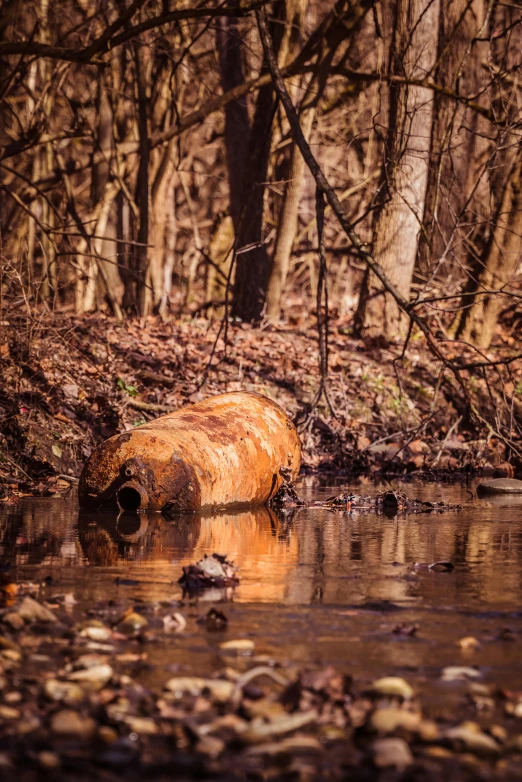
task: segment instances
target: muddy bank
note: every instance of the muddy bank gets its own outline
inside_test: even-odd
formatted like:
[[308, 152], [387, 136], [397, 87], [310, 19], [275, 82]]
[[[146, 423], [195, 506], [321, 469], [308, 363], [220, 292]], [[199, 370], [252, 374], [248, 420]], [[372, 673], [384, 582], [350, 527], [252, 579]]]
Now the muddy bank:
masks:
[[[521, 469], [510, 443], [517, 449], [516, 426], [508, 439], [494, 436], [488, 426], [471, 417], [452, 375], [441, 369], [422, 345], [416, 345], [407, 358], [399, 362], [400, 350], [393, 346], [372, 348], [346, 335], [342, 324], [331, 326], [329, 394], [335, 416], [322, 400], [314, 410], [312, 404], [319, 384], [316, 334], [312, 326], [257, 330], [243, 324], [229, 324], [227, 349], [221, 337], [216, 341], [219, 325], [200, 318], [165, 322], [152, 318], [143, 323], [128, 321], [121, 325], [101, 314], [80, 318], [42, 313], [31, 319], [14, 312], [6, 312], [0, 349], [1, 376], [0, 397], [0, 469], [4, 493], [31, 490], [54, 493], [56, 485], [46, 483], [52, 475], [76, 477], [94, 447], [108, 437], [187, 404], [226, 391], [253, 390], [277, 400], [297, 424], [303, 446], [303, 469], [342, 472], [346, 475], [383, 470], [390, 474], [435, 471], [439, 473], [476, 471], [511, 476]], [[485, 420], [495, 414], [490, 391], [479, 373], [473, 379], [473, 403]], [[522, 362], [511, 362], [512, 386], [522, 378]], [[510, 406], [514, 423], [520, 415], [519, 403]], [[60, 492], [68, 488], [63, 478]]]

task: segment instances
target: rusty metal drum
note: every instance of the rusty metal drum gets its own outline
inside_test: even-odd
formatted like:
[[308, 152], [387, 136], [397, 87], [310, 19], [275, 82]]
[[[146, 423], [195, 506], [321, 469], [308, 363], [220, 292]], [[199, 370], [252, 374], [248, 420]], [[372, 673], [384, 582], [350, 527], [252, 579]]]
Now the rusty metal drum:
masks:
[[164, 416], [109, 439], [93, 451], [82, 471], [79, 486], [79, 500], [82, 507], [116, 507], [128, 511], [150, 510], [176, 512], [244, 505], [262, 505], [272, 497], [283, 482], [283, 474], [296, 478], [300, 467], [300, 441], [295, 427], [281, 407], [268, 398], [256, 393], [235, 392], [219, 395]]

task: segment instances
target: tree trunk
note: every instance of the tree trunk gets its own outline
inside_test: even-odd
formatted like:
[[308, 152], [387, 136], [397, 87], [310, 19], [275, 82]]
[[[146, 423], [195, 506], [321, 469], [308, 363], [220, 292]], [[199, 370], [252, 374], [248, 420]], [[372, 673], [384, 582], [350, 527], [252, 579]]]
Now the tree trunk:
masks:
[[[267, 297], [267, 319], [278, 322], [281, 314], [281, 303], [286, 284], [290, 263], [291, 254], [298, 228], [299, 206], [306, 166], [297, 145], [293, 142], [285, 189], [282, 209], [280, 215], [271, 273], [268, 286]], [[301, 113], [301, 124], [304, 136], [307, 141], [310, 137], [315, 114], [315, 108], [310, 108]]]
[[[384, 169], [387, 199], [377, 216], [373, 232], [373, 253], [383, 270], [404, 297], [409, 297], [425, 200], [428, 170], [433, 107], [433, 96], [430, 90], [421, 87], [408, 85], [390, 85], [390, 115]], [[439, 0], [398, 0], [393, 44], [389, 72], [413, 79], [421, 79], [430, 73], [436, 62]], [[378, 280], [371, 274], [368, 278], [364, 299], [361, 303], [363, 336], [393, 338], [404, 336], [407, 323], [392, 296], [384, 291]]]
[[149, 214], [149, 168], [150, 154], [149, 131], [149, 76], [150, 54], [143, 40], [137, 40], [135, 44], [135, 62], [138, 106], [139, 162], [136, 186], [136, 195], [135, 199], [139, 209], [139, 224], [137, 234], [137, 244], [135, 248], [136, 302], [138, 313], [143, 316], [149, 314], [151, 307], [151, 296], [147, 286], [148, 268]]
[[[462, 221], [461, 212], [469, 208], [483, 213], [487, 199], [487, 178], [481, 175], [487, 138], [488, 123], [475, 112], [463, 107], [443, 94], [437, 93], [433, 96], [434, 110], [429, 169], [422, 231], [419, 238], [418, 269], [424, 275], [437, 272], [441, 261], [452, 258], [451, 251], [460, 241], [458, 223]], [[455, 92], [474, 95], [480, 92], [480, 78], [482, 63], [487, 60], [488, 40], [480, 42], [474, 40], [488, 18], [484, 0], [453, 0], [440, 8], [438, 57], [434, 77], [437, 83]], [[447, 279], [447, 266], [441, 274]]]
[[502, 201], [495, 223], [489, 246], [480, 268], [476, 269], [475, 274], [470, 276], [468, 285], [463, 297], [463, 304], [469, 304], [471, 299], [473, 305], [464, 311], [457, 333], [458, 337], [486, 350], [490, 347], [504, 300], [496, 291], [504, 290], [510, 283], [517, 271], [522, 260], [522, 235], [520, 231], [520, 223], [522, 211], [522, 150], [519, 149], [518, 159], [513, 167], [504, 190]]
[[[227, 105], [225, 112], [225, 141], [227, 152], [227, 170], [230, 194], [230, 209], [235, 231], [235, 247], [237, 252], [232, 304], [232, 315], [244, 321], [253, 322], [260, 320], [263, 311], [269, 274], [269, 261], [262, 235], [265, 191], [271, 143], [272, 126], [276, 103], [271, 85], [266, 85], [258, 90], [254, 117], [250, 129], [246, 102], [236, 101]], [[217, 38], [222, 82], [224, 91], [242, 83], [244, 79], [242, 64], [242, 42], [236, 19], [232, 17], [221, 23]], [[278, 48], [281, 41], [281, 25], [276, 22], [275, 27], [274, 45]], [[280, 15], [283, 4], [277, 2], [276, 13]]]

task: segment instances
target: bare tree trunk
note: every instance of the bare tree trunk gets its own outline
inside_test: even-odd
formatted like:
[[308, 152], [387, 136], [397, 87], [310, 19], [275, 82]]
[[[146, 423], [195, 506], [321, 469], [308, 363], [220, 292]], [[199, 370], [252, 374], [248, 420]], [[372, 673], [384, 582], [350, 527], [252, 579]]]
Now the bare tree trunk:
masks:
[[234, 243], [234, 229], [232, 217], [228, 215], [220, 219], [212, 237], [209, 248], [209, 257], [214, 265], [209, 265], [207, 278], [206, 295], [207, 301], [215, 302], [211, 314], [218, 318], [223, 317], [225, 306], [216, 304], [225, 300], [228, 275], [229, 275]]
[[[421, 273], [427, 274], [438, 269], [432, 265], [451, 258], [451, 251], [460, 241], [457, 222], [461, 212], [471, 197], [474, 210], [482, 211], [487, 199], [487, 178], [479, 174], [484, 161], [484, 149], [487, 145], [487, 122], [472, 111], [461, 106], [438, 92], [434, 97], [434, 110], [429, 170], [422, 231], [419, 238], [418, 267]], [[482, 64], [487, 58], [487, 40], [480, 42], [474, 40], [487, 22], [487, 9], [483, 0], [454, 0], [447, 4], [441, 3], [440, 11], [438, 57], [434, 76], [437, 83], [457, 93], [473, 94], [480, 93], [480, 77]], [[483, 128], [476, 127], [477, 122], [484, 124]], [[443, 273], [447, 279], [447, 268]]]
[[[433, 107], [433, 97], [431, 91], [418, 86], [396, 85], [390, 87], [390, 116], [385, 165], [387, 200], [376, 218], [373, 235], [373, 254], [385, 273], [404, 297], [409, 297], [425, 200], [428, 170]], [[391, 73], [415, 79], [424, 78], [432, 69], [436, 61], [439, 0], [398, 0], [393, 46], [390, 67]], [[408, 322], [401, 313], [394, 298], [383, 290], [382, 286], [374, 276], [370, 274], [363, 304], [362, 335], [372, 337], [383, 336], [388, 339], [403, 336]]]
[[[267, 318], [273, 321], [278, 321], [280, 317], [282, 296], [285, 289], [289, 268], [291, 254], [297, 232], [298, 224], [299, 206], [306, 166], [297, 145], [293, 142], [282, 208], [280, 217], [272, 265], [272, 269], [268, 285], [267, 298]], [[301, 124], [305, 138], [309, 141], [315, 114], [315, 108], [310, 108], [301, 113]]]
[[176, 224], [176, 190], [175, 186], [172, 182], [167, 195], [166, 217], [164, 245], [163, 280], [163, 288], [161, 298], [158, 309], [160, 315], [164, 317], [168, 310], [170, 296], [172, 288], [172, 279], [174, 271], [177, 269], [176, 256], [177, 222]]
[[139, 160], [135, 199], [139, 209], [139, 224], [137, 234], [137, 244], [135, 248], [136, 302], [138, 313], [143, 316], [149, 314], [152, 302], [147, 282], [148, 272], [149, 214], [149, 170], [150, 154], [149, 131], [149, 76], [150, 54], [143, 40], [137, 40], [135, 44], [135, 62], [138, 106]]
[[[237, 233], [240, 222], [243, 204], [242, 199], [245, 169], [247, 161], [250, 126], [247, 107], [246, 96], [228, 103], [225, 108], [225, 143], [227, 159], [227, 173], [229, 186], [230, 212]], [[245, 82], [242, 63], [241, 39], [236, 17], [224, 17], [218, 21], [216, 36], [223, 93]]]
[[520, 228], [522, 211], [522, 150], [519, 150], [518, 160], [514, 164], [504, 190], [502, 202], [495, 223], [491, 240], [482, 264], [469, 279], [469, 283], [463, 297], [463, 304], [473, 303], [464, 313], [456, 336], [486, 350], [491, 344], [503, 303], [503, 297], [495, 292], [506, 289], [515, 275], [522, 261], [522, 232]]

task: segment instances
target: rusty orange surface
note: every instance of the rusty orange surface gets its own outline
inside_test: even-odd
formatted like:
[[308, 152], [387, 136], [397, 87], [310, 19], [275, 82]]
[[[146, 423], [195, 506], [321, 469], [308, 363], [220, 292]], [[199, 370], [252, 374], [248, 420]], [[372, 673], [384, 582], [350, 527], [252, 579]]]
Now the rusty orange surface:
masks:
[[81, 505], [95, 507], [118, 505], [126, 510], [164, 510], [174, 512], [248, 504], [260, 505], [266, 503], [282, 484], [281, 468], [288, 468], [293, 478], [298, 475], [300, 464], [300, 443], [295, 427], [281, 407], [267, 397], [255, 393], [235, 392], [217, 396], [167, 415], [109, 439], [91, 454], [80, 477], [79, 498]]

